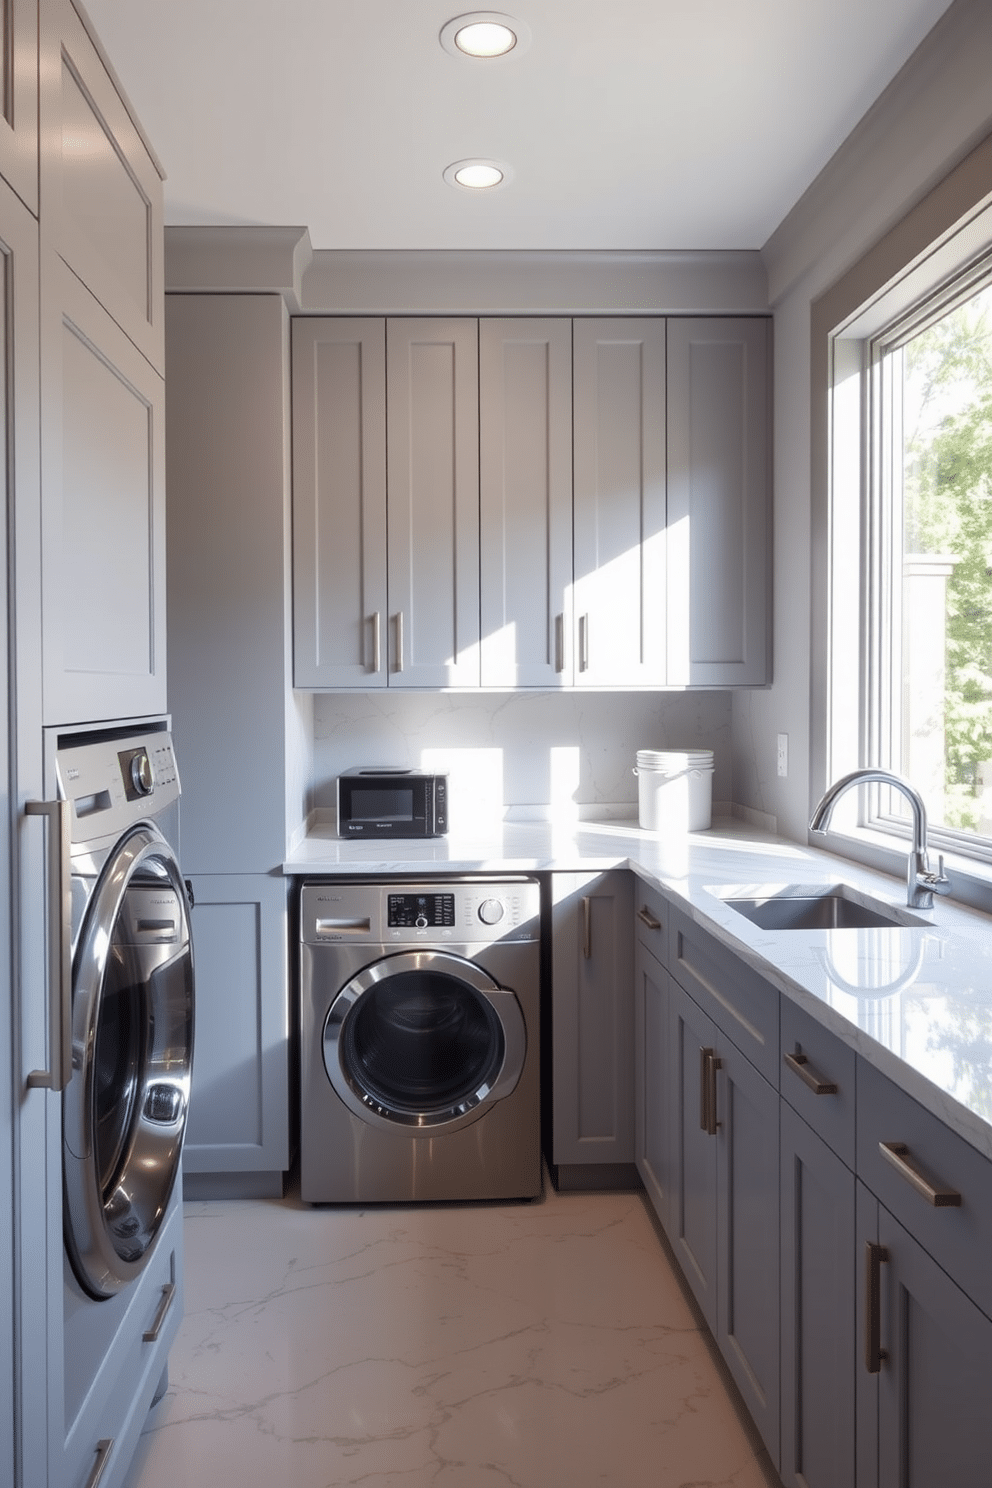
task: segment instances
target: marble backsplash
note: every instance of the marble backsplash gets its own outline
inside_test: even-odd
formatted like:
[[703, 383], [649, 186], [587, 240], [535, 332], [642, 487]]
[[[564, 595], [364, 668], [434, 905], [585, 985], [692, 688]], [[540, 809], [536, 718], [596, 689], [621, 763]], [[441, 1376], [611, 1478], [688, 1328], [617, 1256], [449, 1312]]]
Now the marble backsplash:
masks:
[[318, 810], [334, 808], [337, 774], [351, 766], [388, 764], [447, 771], [450, 778], [450, 815], [453, 831], [461, 824], [507, 817], [604, 818], [637, 817], [637, 780], [633, 773], [637, 749], [710, 748], [714, 753], [713, 801], [731, 802], [731, 694], [720, 692], [654, 693], [466, 693], [396, 692], [320, 694], [314, 696], [314, 782], [311, 806]]

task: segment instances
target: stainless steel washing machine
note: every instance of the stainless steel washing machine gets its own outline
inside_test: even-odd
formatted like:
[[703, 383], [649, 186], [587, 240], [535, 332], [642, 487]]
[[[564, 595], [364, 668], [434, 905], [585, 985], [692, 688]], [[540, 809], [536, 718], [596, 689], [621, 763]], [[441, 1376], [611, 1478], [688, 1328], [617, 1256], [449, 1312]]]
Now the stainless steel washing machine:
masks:
[[533, 1198], [541, 1193], [539, 1073], [540, 906], [538, 881], [521, 877], [468, 877], [433, 881], [304, 882], [300, 899], [301, 1197], [308, 1202], [383, 1202]]

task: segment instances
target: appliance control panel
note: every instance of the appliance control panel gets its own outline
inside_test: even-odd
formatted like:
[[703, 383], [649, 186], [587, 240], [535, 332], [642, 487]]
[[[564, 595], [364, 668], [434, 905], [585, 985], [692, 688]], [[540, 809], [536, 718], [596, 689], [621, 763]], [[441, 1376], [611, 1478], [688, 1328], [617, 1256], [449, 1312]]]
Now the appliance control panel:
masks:
[[310, 944], [359, 941], [399, 946], [467, 946], [501, 941], [524, 942], [540, 939], [540, 884], [534, 879], [509, 876], [502, 878], [453, 878], [430, 881], [380, 883], [339, 880], [310, 881], [302, 886], [301, 939]]
[[387, 928], [413, 928], [420, 929], [453, 927], [455, 923], [455, 909], [454, 894], [439, 891], [430, 893], [389, 893], [387, 904]]

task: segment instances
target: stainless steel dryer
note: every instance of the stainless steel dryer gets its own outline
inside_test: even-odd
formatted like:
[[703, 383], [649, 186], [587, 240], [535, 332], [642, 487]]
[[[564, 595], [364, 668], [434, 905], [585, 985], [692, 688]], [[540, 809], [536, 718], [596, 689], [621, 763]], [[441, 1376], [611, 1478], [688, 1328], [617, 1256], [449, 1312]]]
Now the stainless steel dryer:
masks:
[[305, 882], [300, 901], [301, 1195], [308, 1202], [382, 1202], [532, 1198], [541, 1192], [539, 1081], [540, 885], [530, 878], [465, 878], [430, 881]]
[[62, 1073], [53, 1086], [62, 1090], [64, 1440], [52, 1443], [61, 1483], [121, 1481], [150, 1401], [165, 1388], [167, 1355], [182, 1312], [181, 1160], [191, 1079], [194, 983], [187, 891], [177, 858], [179, 782], [169, 731], [157, 723], [51, 735], [49, 742], [60, 798], [37, 807], [51, 818], [50, 885], [53, 945], [61, 942], [62, 987], [53, 986], [53, 1014], [62, 999]]

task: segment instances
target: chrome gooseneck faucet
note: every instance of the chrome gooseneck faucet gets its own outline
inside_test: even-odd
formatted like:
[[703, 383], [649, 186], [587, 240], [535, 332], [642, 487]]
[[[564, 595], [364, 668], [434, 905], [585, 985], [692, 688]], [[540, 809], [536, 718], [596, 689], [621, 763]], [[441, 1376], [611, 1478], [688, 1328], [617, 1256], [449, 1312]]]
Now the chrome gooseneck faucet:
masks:
[[933, 894], [948, 894], [951, 882], [944, 874], [943, 855], [939, 856], [937, 873], [930, 871], [927, 850], [927, 822], [925, 806], [919, 793], [908, 781], [889, 771], [877, 768], [863, 768], [842, 777], [829, 787], [814, 810], [809, 826], [812, 832], [825, 832], [837, 801], [851, 787], [867, 783], [881, 783], [899, 790], [909, 801], [913, 815], [913, 847], [907, 863], [907, 903], [910, 908], [928, 909], [933, 907]]

